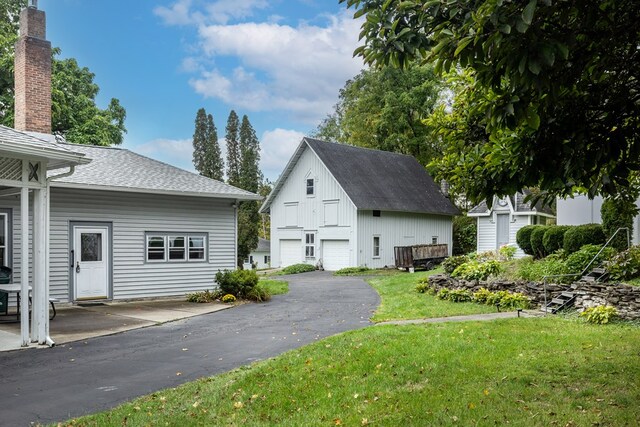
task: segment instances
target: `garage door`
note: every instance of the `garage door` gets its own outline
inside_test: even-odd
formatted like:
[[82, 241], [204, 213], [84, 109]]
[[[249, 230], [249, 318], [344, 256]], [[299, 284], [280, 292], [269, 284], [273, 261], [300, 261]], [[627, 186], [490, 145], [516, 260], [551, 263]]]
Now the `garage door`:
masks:
[[322, 254], [323, 266], [325, 270], [335, 271], [350, 266], [349, 247], [349, 240], [322, 240], [322, 247], [323, 249]]
[[302, 240], [280, 240], [280, 266], [284, 267], [303, 262], [302, 261]]

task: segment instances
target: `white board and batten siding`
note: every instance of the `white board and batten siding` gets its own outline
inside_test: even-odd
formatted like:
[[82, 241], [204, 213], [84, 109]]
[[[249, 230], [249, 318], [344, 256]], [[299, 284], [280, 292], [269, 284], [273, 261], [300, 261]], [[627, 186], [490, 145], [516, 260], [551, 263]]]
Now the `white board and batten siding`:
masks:
[[[363, 210], [358, 213], [358, 265], [373, 268], [379, 268], [395, 265], [394, 246], [407, 246], [417, 244], [432, 244], [434, 237], [437, 243], [447, 243], [450, 256], [452, 248], [452, 222], [450, 216], [381, 211], [379, 217], [374, 217], [372, 211]], [[374, 257], [373, 248], [374, 236], [379, 237], [380, 247], [380, 257]]]
[[[112, 228], [112, 299], [122, 299], [173, 296], [181, 296], [186, 293], [213, 288], [215, 274], [218, 270], [235, 269], [235, 218], [231, 200], [189, 197], [153, 195], [120, 192], [51, 188], [50, 228], [50, 296], [65, 301], [70, 301], [72, 297], [70, 281], [70, 223], [110, 223]], [[146, 236], [147, 232], [203, 233], [207, 234], [207, 249], [206, 260], [202, 262], [146, 262]], [[20, 235], [19, 204], [9, 203], [13, 211], [13, 257], [14, 281], [20, 279], [15, 275], [20, 271], [19, 244]], [[7, 198], [0, 200], [0, 207], [6, 207]]]
[[[282, 267], [300, 262], [316, 264], [323, 259], [323, 242], [329, 240], [347, 240], [349, 244], [349, 265], [356, 265], [355, 253], [356, 235], [355, 225], [357, 212], [355, 207], [339, 184], [315, 154], [307, 146], [272, 202], [271, 207], [271, 266]], [[314, 257], [305, 257], [305, 233], [314, 233]], [[306, 179], [314, 179], [314, 195], [306, 195]]]

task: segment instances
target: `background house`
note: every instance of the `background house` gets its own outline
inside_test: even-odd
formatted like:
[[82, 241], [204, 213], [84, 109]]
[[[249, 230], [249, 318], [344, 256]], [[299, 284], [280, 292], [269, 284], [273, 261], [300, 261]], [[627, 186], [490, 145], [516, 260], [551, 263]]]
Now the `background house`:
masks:
[[422, 165], [410, 156], [304, 138], [297, 148], [261, 209], [271, 214], [271, 259], [273, 267], [283, 267], [297, 263], [322, 264], [326, 270], [335, 270], [351, 266], [363, 266], [378, 268], [394, 265], [394, 247], [425, 243], [446, 243], [451, 254], [452, 238], [452, 216], [459, 214], [458, 209], [442, 193]]
[[245, 263], [251, 269], [253, 265], [257, 269], [265, 269], [270, 268], [271, 264], [271, 260], [270, 241], [259, 237], [257, 248], [250, 253], [249, 258]]
[[[601, 209], [604, 199], [600, 196], [596, 196], [591, 200], [585, 195], [577, 194], [572, 198], [557, 198], [557, 225], [577, 225], [593, 223], [602, 224]], [[640, 243], [640, 214], [634, 218], [633, 225], [633, 229], [631, 235], [632, 242], [635, 246]], [[636, 201], [636, 205], [640, 208], [640, 199]]]
[[525, 202], [525, 197], [530, 193], [526, 191], [502, 198], [494, 197], [491, 209], [484, 201], [470, 210], [468, 216], [477, 218], [477, 252], [482, 252], [495, 250], [505, 245], [515, 245], [517, 249], [515, 256], [520, 258], [526, 254], [517, 246], [516, 235], [519, 229], [527, 225], [546, 224], [555, 218], [552, 210], [548, 207], [543, 206], [539, 203], [533, 206], [529, 201]]

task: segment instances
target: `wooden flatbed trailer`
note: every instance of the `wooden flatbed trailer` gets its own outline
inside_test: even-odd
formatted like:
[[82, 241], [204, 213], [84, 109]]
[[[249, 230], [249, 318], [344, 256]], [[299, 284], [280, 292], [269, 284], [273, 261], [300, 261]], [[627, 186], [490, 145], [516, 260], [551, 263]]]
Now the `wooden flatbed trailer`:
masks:
[[395, 263], [397, 268], [407, 269], [421, 267], [428, 269], [431, 269], [443, 261], [448, 255], [448, 244], [420, 244], [422, 245], [402, 246], [398, 246], [394, 247]]

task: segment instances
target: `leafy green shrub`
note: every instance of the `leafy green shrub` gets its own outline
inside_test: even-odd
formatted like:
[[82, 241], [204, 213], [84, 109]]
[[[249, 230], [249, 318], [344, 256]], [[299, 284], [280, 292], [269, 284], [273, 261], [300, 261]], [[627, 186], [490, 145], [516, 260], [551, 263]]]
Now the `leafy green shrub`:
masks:
[[[568, 256], [565, 264], [568, 272], [571, 273], [580, 273], [585, 269], [598, 253], [603, 246], [588, 244], [583, 246], [580, 250], [575, 252]], [[591, 267], [596, 267], [613, 257], [615, 253], [615, 249], [607, 246], [598, 256], [591, 265]]]
[[564, 250], [569, 254], [576, 252], [583, 246], [587, 244], [601, 245], [605, 243], [605, 236], [601, 224], [586, 224], [584, 225], [574, 226], [569, 228], [564, 235], [563, 246]]
[[476, 240], [477, 238], [477, 219], [473, 217], [463, 216], [457, 216], [453, 218], [452, 253], [454, 255], [463, 255], [475, 251], [477, 244]]
[[259, 279], [257, 273], [253, 270], [236, 270], [232, 271], [227, 270], [223, 271], [220, 271], [216, 274], [215, 279], [222, 293], [235, 295], [236, 297], [243, 298], [247, 297], [248, 293], [257, 285]]
[[506, 310], [527, 309], [531, 308], [531, 303], [530, 299], [521, 293], [509, 293], [503, 295], [499, 302], [499, 307]]
[[[630, 237], [632, 235], [633, 225], [633, 220], [637, 213], [638, 209], [634, 201], [630, 201], [619, 199], [606, 198], [603, 203], [601, 209], [602, 226], [606, 239], [611, 238], [618, 229], [624, 227], [628, 228]], [[628, 249], [627, 233], [621, 230], [611, 242], [611, 245], [619, 251]]]
[[258, 283], [255, 287], [248, 291], [245, 298], [252, 301], [260, 302], [269, 301], [271, 298], [271, 294], [267, 288], [263, 284]]
[[458, 277], [467, 280], [486, 280], [489, 276], [498, 274], [501, 270], [500, 264], [497, 260], [493, 260], [482, 262], [475, 260], [471, 260], [457, 267], [451, 274], [452, 277]]
[[457, 256], [452, 256], [445, 259], [441, 264], [444, 270], [447, 274], [451, 274], [457, 267], [469, 261], [469, 257], [465, 255], [459, 255]]
[[617, 317], [618, 313], [616, 308], [612, 306], [596, 306], [585, 309], [579, 316], [586, 318], [587, 322], [597, 324], [606, 324]]
[[446, 299], [453, 302], [465, 302], [472, 301], [472, 295], [470, 291], [463, 289], [455, 289], [449, 291]]
[[439, 290], [436, 295], [437, 298], [443, 300], [447, 300], [450, 290], [446, 288], [443, 288]]
[[508, 295], [508, 291], [504, 290], [501, 291], [491, 292], [491, 294], [487, 296], [486, 303], [488, 305], [494, 305], [498, 304], [499, 305], [503, 298], [504, 298]]
[[559, 250], [563, 247], [564, 237], [565, 233], [569, 228], [569, 226], [548, 226], [544, 234], [542, 242], [546, 253], [551, 254]]
[[234, 295], [230, 294], [225, 294], [221, 299], [222, 302], [225, 303], [232, 303], [236, 301], [236, 297]]
[[499, 259], [503, 261], [507, 261], [512, 260], [514, 256], [517, 250], [518, 249], [514, 246], [510, 245], [503, 245], [505, 246], [501, 246], [498, 250]]
[[548, 254], [545, 249], [543, 242], [544, 235], [549, 228], [549, 226], [539, 225], [532, 230], [530, 237], [530, 242], [533, 253], [535, 257], [539, 258], [543, 258]]
[[214, 291], [206, 290], [207, 291], [197, 292], [187, 294], [186, 299], [188, 302], [201, 303], [209, 303], [214, 301], [220, 298], [222, 294], [219, 290]]
[[606, 265], [607, 270], [609, 273], [611, 278], [615, 280], [625, 280], [634, 278], [640, 275], [640, 245], [636, 245], [614, 256]]
[[478, 303], [481, 304], [486, 304], [487, 300], [491, 295], [493, 293], [485, 288], [480, 288], [479, 290], [474, 293], [473, 294], [473, 301]]
[[533, 225], [529, 225], [521, 228], [516, 234], [516, 241], [519, 247], [523, 250], [525, 254], [530, 255], [534, 255], [534, 253], [531, 244], [531, 234], [537, 226]]
[[423, 282], [419, 282], [414, 288], [416, 292], [421, 293], [427, 293], [428, 291], [431, 287], [428, 283]]
[[[360, 267], [348, 267], [338, 270], [334, 272], [334, 275], [341, 276], [346, 276], [370, 271], [371, 269], [367, 267], [362, 266]], [[308, 264], [303, 264], [306, 265]]]
[[296, 274], [308, 272], [315, 271], [315, 266], [311, 265], [312, 264], [298, 263], [300, 264], [295, 264], [284, 268], [282, 271], [283, 274]]

